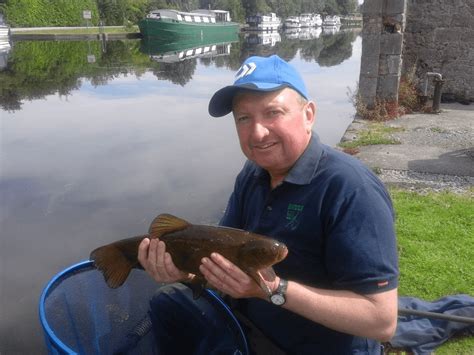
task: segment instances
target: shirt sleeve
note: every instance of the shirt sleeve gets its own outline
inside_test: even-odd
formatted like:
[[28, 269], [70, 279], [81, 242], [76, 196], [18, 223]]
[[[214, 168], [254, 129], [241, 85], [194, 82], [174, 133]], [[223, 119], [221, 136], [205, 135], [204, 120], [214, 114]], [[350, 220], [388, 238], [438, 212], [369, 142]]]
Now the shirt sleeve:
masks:
[[390, 198], [385, 189], [381, 186], [368, 183], [359, 187], [347, 195], [333, 201], [332, 206], [327, 216], [326, 267], [335, 287], [342, 289], [349, 289], [362, 294], [368, 294], [381, 292], [396, 288], [398, 284], [398, 261], [393, 210]]

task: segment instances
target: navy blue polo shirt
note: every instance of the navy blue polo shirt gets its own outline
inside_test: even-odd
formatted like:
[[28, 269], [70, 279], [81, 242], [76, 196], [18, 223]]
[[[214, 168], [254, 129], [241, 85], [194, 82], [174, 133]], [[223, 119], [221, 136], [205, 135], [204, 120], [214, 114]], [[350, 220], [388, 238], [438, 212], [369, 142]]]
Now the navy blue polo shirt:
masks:
[[[397, 287], [398, 264], [394, 223], [394, 213], [389, 195], [380, 180], [357, 159], [320, 143], [314, 132], [309, 145], [281, 184], [272, 190], [268, 173], [249, 160], [237, 177], [234, 189], [220, 225], [243, 229], [272, 237], [285, 243], [289, 251], [287, 258], [273, 267], [277, 274], [283, 278], [320, 288], [349, 290], [362, 294], [368, 294], [386, 291]], [[270, 303], [259, 299], [239, 300], [242, 311], [271, 339], [289, 353], [302, 354], [328, 354], [379, 353], [379, 342], [337, 332]]]

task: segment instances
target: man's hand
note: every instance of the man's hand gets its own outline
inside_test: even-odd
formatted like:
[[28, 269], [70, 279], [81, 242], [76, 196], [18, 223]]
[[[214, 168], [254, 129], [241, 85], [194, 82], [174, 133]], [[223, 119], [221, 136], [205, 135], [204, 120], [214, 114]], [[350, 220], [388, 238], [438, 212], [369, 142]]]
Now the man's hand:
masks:
[[[212, 253], [210, 258], [203, 258], [200, 270], [210, 285], [214, 288], [221, 291], [234, 298], [245, 298], [256, 297], [268, 300], [268, 295], [257, 282], [238, 267], [218, 253]], [[270, 267], [269, 269], [261, 270], [258, 273], [263, 282], [273, 291], [277, 288], [279, 278], [275, 276], [273, 271]]]
[[138, 260], [145, 270], [152, 276], [155, 281], [160, 282], [170, 283], [182, 281], [190, 281], [194, 275], [180, 271], [174, 264], [170, 254], [166, 252], [166, 248], [165, 243], [156, 238], [154, 239], [145, 238], [140, 244], [138, 250]]

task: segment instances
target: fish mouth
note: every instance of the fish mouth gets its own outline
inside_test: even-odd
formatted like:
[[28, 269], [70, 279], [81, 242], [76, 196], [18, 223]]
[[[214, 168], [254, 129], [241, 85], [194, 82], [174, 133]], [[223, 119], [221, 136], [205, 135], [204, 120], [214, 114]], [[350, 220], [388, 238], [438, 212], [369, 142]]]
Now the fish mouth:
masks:
[[276, 247], [278, 250], [277, 256], [279, 261], [280, 261], [286, 258], [288, 254], [288, 250], [285, 244], [281, 243], [276, 243]]

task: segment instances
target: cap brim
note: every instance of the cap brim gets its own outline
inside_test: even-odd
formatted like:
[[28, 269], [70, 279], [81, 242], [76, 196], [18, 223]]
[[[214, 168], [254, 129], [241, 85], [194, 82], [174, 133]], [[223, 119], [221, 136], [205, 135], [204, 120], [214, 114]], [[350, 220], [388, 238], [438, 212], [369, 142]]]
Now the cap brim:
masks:
[[274, 91], [287, 86], [286, 84], [264, 83], [247, 83], [243, 85], [235, 85], [227, 86], [219, 90], [214, 94], [210, 100], [208, 108], [209, 114], [214, 117], [221, 117], [226, 115], [232, 111], [233, 98], [238, 91], [243, 90], [266, 92]]

